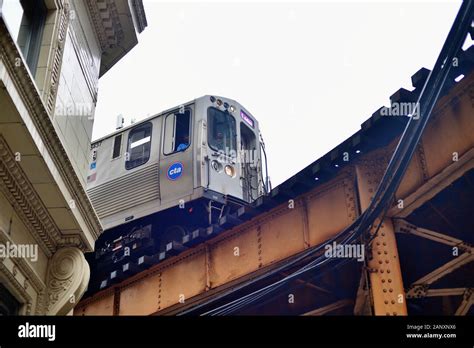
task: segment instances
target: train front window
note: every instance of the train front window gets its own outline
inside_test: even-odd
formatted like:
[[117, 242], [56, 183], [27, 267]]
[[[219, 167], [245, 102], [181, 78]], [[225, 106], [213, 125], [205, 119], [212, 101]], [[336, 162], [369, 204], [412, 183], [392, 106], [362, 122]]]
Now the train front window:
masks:
[[146, 123], [131, 130], [129, 134], [128, 141], [125, 166], [126, 170], [132, 169], [143, 164], [147, 162], [150, 156], [151, 144], [151, 137], [152, 123]]
[[210, 147], [214, 150], [235, 156], [236, 152], [236, 120], [227, 112], [222, 111], [211, 106], [208, 110], [208, 142]]

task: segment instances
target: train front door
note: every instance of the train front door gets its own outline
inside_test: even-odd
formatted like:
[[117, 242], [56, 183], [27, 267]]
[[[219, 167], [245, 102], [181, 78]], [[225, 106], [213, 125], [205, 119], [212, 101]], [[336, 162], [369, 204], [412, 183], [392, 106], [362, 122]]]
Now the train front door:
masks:
[[192, 138], [193, 106], [183, 107], [172, 112], [164, 116], [163, 126], [162, 147], [160, 165], [160, 185], [161, 201], [165, 204], [175, 200], [179, 205], [179, 199], [185, 196], [192, 194], [193, 188], [193, 140]]

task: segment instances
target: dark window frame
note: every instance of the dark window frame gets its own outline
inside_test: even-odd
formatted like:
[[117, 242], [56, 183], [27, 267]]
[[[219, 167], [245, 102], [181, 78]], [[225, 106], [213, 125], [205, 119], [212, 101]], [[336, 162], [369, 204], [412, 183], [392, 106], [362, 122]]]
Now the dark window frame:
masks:
[[[112, 160], [114, 160], [120, 158], [122, 154], [122, 149], [123, 135], [122, 133], [115, 136], [114, 137], [112, 149]], [[117, 138], [120, 138], [120, 140], [118, 148], [118, 154], [116, 154], [117, 144]]]
[[5, 316], [18, 315], [20, 311], [22, 305], [21, 302], [16, 299], [14, 295], [10, 293], [10, 292], [4, 285], [0, 284], [0, 316], [5, 315]]
[[[137, 126], [131, 129], [129, 132], [127, 140], [127, 149], [126, 153], [128, 154], [125, 161], [125, 169], [130, 170], [143, 165], [148, 162], [151, 156], [152, 147], [151, 146], [152, 142], [152, 138], [153, 126], [151, 122], [147, 122]], [[143, 146], [146, 144], [149, 146], [148, 155], [143, 161], [143, 158], [140, 162], [134, 163], [133, 162], [138, 160], [132, 160], [131, 157], [132, 155], [130, 149], [131, 143], [131, 139], [134, 134], [143, 130], [145, 128], [149, 128], [149, 135], [150, 139], [147, 143], [139, 145], [137, 146]], [[146, 136], [143, 138], [142, 139], [146, 138]]]
[[[186, 152], [191, 146], [192, 142], [192, 118], [193, 114], [191, 108], [188, 107], [184, 109], [184, 113], [182, 113], [178, 111], [169, 113], [165, 116], [163, 124], [163, 155], [167, 156], [182, 152]], [[177, 142], [174, 144], [174, 149], [171, 153], [170, 151], [169, 153], [165, 152], [165, 144], [168, 139], [166, 131], [166, 124], [168, 117], [174, 115], [174, 116], [181, 115], [185, 114], [187, 112], [189, 112], [189, 121], [188, 136], [189, 142], [188, 140], [188, 145], [184, 150], [178, 151], [177, 148], [178, 145]], [[174, 134], [176, 137], [176, 127], [174, 130], [175, 134]]]
[[28, 30], [25, 42], [19, 43], [23, 56], [32, 75], [35, 76], [42, 44], [42, 39], [44, 31], [46, 20], [48, 10], [43, 0], [37, 0], [33, 1], [27, 0], [19, 0], [24, 10], [18, 40], [24, 33], [24, 22], [26, 18], [29, 21]]
[[217, 108], [213, 107], [209, 107], [207, 110], [207, 129], [208, 127], [207, 136], [208, 137], [207, 142], [208, 144], [211, 149], [218, 152], [223, 150], [217, 148], [213, 146], [213, 142], [210, 140], [215, 138], [214, 137], [212, 133], [213, 131], [213, 127], [214, 123], [210, 121], [210, 111], [213, 110], [217, 111], [227, 116], [227, 119], [232, 121], [233, 129], [233, 138], [231, 144], [234, 147], [229, 149], [229, 151], [234, 151], [236, 154], [238, 150], [237, 146], [237, 123], [235, 117], [232, 116], [229, 112], [221, 110]]
[[[254, 131], [250, 128], [246, 122], [239, 122], [240, 124], [240, 135], [241, 143], [244, 138], [246, 139], [249, 136], [253, 138], [251, 139], [250, 139], [254, 146], [253, 148], [245, 149], [246, 150], [256, 150], [257, 148], [257, 137]], [[248, 133], [248, 135], [246, 134], [244, 133]]]

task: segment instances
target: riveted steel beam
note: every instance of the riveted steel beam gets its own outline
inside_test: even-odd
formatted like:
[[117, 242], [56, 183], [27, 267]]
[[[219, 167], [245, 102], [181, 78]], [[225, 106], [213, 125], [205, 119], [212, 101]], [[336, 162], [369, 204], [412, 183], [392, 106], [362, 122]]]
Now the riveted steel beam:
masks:
[[[377, 233], [373, 238], [371, 246], [371, 258], [369, 258], [368, 263], [371, 296], [375, 315], [407, 315], [407, 310], [405, 298], [405, 294], [394, 229], [391, 219], [385, 219]], [[362, 161], [356, 165], [356, 174], [361, 211], [367, 209], [381, 179], [385, 165], [383, 160], [372, 160]], [[375, 234], [375, 229], [372, 229], [371, 234]]]
[[[467, 253], [463, 253], [452, 260], [419, 279], [412, 284], [407, 292], [407, 298], [422, 297], [422, 295], [420, 295], [420, 291], [424, 292], [430, 285], [438, 280], [451, 273], [457, 269], [473, 261], [474, 259], [474, 255]], [[424, 287], [424, 289], [420, 289], [420, 287]]]
[[460, 305], [454, 314], [458, 316], [465, 315], [469, 312], [469, 311], [471, 307], [474, 303], [474, 289], [470, 288], [472, 289], [467, 289], [465, 293], [464, 294], [463, 299]]
[[474, 254], [474, 247], [463, 241], [459, 239], [452, 237], [448, 235], [433, 231], [432, 230], [416, 226], [402, 219], [394, 219], [395, 232], [400, 233], [404, 233], [413, 235], [430, 240], [436, 242], [454, 247], [456, 247], [460, 250], [470, 253]]

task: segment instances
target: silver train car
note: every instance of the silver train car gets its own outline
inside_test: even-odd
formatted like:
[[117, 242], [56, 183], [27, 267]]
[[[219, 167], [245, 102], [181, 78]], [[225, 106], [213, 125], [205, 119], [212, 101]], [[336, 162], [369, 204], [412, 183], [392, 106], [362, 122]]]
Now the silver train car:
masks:
[[[92, 143], [90, 171], [87, 181], [87, 192], [109, 240], [148, 224], [152, 225], [152, 232], [163, 240], [160, 244], [179, 239], [184, 234], [195, 228], [205, 227], [217, 221], [222, 214], [253, 201], [266, 192], [263, 176], [259, 124], [252, 114], [236, 101], [227, 98], [207, 95], [170, 109], [119, 130]], [[109, 230], [119, 231], [110, 236]]]

